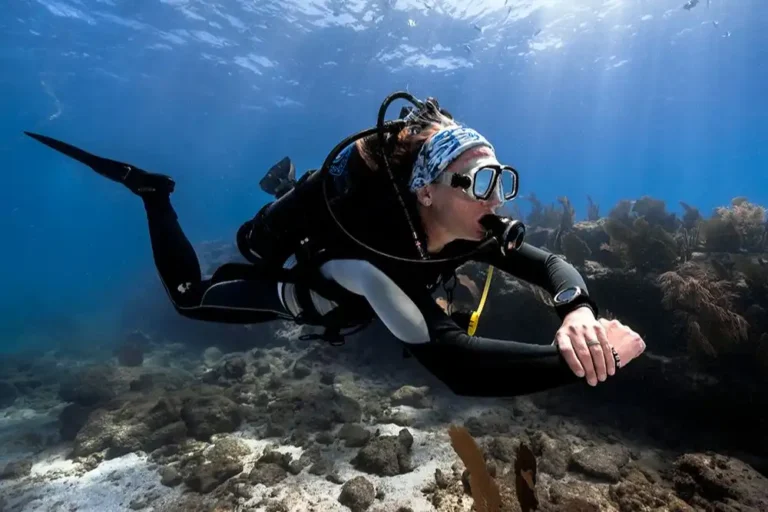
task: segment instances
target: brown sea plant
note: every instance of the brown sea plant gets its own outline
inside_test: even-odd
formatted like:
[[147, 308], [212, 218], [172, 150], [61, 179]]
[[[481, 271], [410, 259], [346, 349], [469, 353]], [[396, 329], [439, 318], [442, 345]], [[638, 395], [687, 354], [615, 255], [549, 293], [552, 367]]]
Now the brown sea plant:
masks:
[[736, 296], [733, 283], [726, 279], [720, 279], [714, 272], [704, 265], [693, 262], [686, 262], [677, 269], [663, 273], [657, 278], [663, 294], [662, 303], [665, 308], [674, 312], [686, 327], [689, 353], [695, 357], [706, 356], [712, 358], [727, 353], [748, 339], [748, 324], [744, 317], [733, 311]]
[[587, 196], [588, 202], [588, 206], [587, 221], [596, 221], [600, 219], [599, 210], [599, 204], [595, 203], [589, 195]]
[[676, 236], [679, 248], [679, 254], [682, 262], [689, 261], [692, 257], [693, 252], [698, 249], [700, 242], [700, 232], [703, 219], [698, 209], [687, 204], [681, 201], [680, 204], [684, 209], [684, 213], [680, 227]]
[[483, 454], [476, 442], [465, 428], [452, 425], [449, 429], [452, 447], [464, 464], [469, 473], [470, 489], [477, 512], [500, 512], [502, 503], [498, 485], [488, 472]]
[[562, 218], [562, 213], [553, 205], [544, 205], [533, 192], [524, 198], [532, 204], [532, 211], [527, 215], [526, 223], [531, 227], [536, 227], [556, 229], [561, 226]]
[[620, 257], [626, 267], [648, 272], [671, 270], [678, 259], [678, 244], [672, 233], [677, 230], [678, 221], [674, 215], [666, 212], [663, 202], [648, 197], [644, 197], [637, 201], [622, 200], [611, 211], [603, 227], [610, 238], [609, 249]]

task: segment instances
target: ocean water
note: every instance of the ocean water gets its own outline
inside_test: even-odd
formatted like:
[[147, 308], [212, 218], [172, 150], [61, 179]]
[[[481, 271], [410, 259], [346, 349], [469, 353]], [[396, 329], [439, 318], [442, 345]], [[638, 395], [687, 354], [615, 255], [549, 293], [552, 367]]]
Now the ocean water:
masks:
[[14, 336], [31, 323], [76, 317], [109, 323], [131, 283], [153, 271], [142, 207], [133, 195], [20, 134], [25, 129], [60, 138], [96, 153], [174, 176], [178, 184], [173, 201], [192, 243], [233, 237], [238, 226], [269, 199], [257, 185], [266, 168], [284, 156], [291, 156], [300, 172], [317, 167], [336, 142], [351, 133], [374, 125], [379, 102], [394, 90], [407, 90], [421, 97], [434, 96], [461, 121], [483, 132], [494, 144], [501, 159], [521, 172], [521, 208], [530, 207], [522, 197], [532, 192], [547, 204], [567, 195], [583, 219], [589, 194], [605, 214], [617, 201], [649, 195], [667, 202], [669, 210], [679, 212], [681, 199], [706, 214], [738, 195], [768, 205], [768, 100], [766, 96], [768, 7], [757, 1], [703, 0], [690, 10], [679, 0], [486, 1], [420, 0], [273, 2], [178, 0], [15, 0], [6, 2], [0, 20], [0, 162], [4, 184], [0, 189], [3, 250], [0, 256], [2, 349], [13, 348]]
[[[458, 461], [447, 435], [449, 424], [464, 424], [476, 438], [486, 437], [497, 463], [508, 462], [512, 441], [531, 439], [545, 477], [539, 481], [565, 510], [570, 486], [597, 510], [640, 510], [633, 498], [676, 510], [681, 499], [697, 510], [714, 510], [724, 496], [751, 510], [768, 510], [768, 447], [764, 410], [768, 402], [768, 223], [763, 209], [737, 202], [726, 222], [707, 222], [715, 210], [745, 196], [752, 205], [768, 205], [768, 4], [753, 0], [3, 0], [0, 9], [0, 510], [211, 510], [256, 510], [277, 495], [284, 510], [341, 510], [338, 482], [365, 475], [384, 495], [382, 507], [446, 511], [464, 494], [459, 470], [428, 501], [421, 489]], [[458, 119], [490, 139], [500, 159], [520, 172], [520, 195], [509, 209], [531, 225], [529, 241], [565, 256], [584, 274], [601, 307], [646, 336], [647, 354], [596, 389], [576, 386], [508, 402], [456, 398], [412, 359], [402, 359], [397, 341], [379, 325], [342, 349], [297, 341], [295, 327], [271, 331], [190, 321], [174, 312], [156, 275], [143, 205], [131, 192], [22, 134], [24, 130], [51, 136], [103, 156], [174, 177], [172, 201], [188, 239], [207, 258], [234, 240], [237, 229], [271, 199], [257, 184], [269, 167], [289, 155], [299, 174], [319, 167], [333, 146], [350, 134], [374, 126], [381, 101], [399, 89], [437, 100]], [[559, 325], [551, 310], [524, 287], [506, 294], [504, 277], [497, 278], [478, 334], [545, 344]], [[198, 466], [180, 466], [177, 459], [197, 449], [185, 437], [216, 444], [207, 429], [227, 437], [227, 478], [244, 471], [250, 484], [209, 495], [159, 483], [161, 470], [180, 468], [186, 486], [199, 491]], [[376, 431], [413, 444], [413, 466], [387, 476], [358, 468], [342, 435], [369, 437]], [[312, 446], [338, 463], [333, 475], [292, 474], [283, 483], [258, 487], [260, 456], [273, 443], [295, 455]], [[700, 236], [686, 252], [689, 225], [646, 214], [655, 231], [645, 231], [633, 216], [607, 216], [616, 205], [648, 196], [661, 201], [681, 221], [685, 202], [701, 211]], [[481, 288], [486, 267], [468, 264], [457, 297], [475, 301], [470, 284]], [[568, 197], [577, 222], [587, 220], [590, 200], [598, 205], [602, 224], [561, 222], [561, 197]], [[557, 211], [555, 223], [543, 226], [532, 197]], [[163, 428], [163, 444], [183, 444], [182, 448], [155, 451], [157, 438], [147, 425]], [[353, 430], [331, 432], [342, 422]]]

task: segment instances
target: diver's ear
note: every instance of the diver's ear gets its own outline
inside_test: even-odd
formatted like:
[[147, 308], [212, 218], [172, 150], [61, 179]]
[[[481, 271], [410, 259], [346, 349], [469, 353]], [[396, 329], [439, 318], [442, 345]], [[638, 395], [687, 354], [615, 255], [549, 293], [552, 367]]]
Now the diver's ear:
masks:
[[431, 186], [427, 185], [418, 189], [416, 192], [417, 198], [421, 205], [427, 207], [431, 206], [433, 198], [431, 192]]

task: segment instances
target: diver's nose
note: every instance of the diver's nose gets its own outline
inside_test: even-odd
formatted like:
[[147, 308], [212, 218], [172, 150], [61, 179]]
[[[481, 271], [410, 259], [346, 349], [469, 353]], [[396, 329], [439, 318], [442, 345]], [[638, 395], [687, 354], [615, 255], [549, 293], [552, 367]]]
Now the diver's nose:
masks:
[[500, 196], [497, 189], [490, 196], [485, 202], [487, 206], [488, 206], [492, 213], [495, 213], [504, 202]]

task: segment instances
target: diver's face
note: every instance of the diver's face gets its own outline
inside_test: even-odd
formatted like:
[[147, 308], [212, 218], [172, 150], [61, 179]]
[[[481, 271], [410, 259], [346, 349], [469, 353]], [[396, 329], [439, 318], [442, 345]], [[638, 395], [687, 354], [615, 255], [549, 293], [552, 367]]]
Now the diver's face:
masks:
[[[455, 238], [476, 241], [482, 240], [487, 232], [478, 221], [486, 215], [495, 213], [502, 203], [494, 192], [488, 200], [479, 200], [474, 197], [471, 192], [442, 183], [435, 183], [430, 185], [433, 199], [433, 206], [436, 220]], [[486, 147], [477, 147], [467, 151], [447, 167], [445, 171], [466, 174], [480, 165], [491, 162], [498, 163], [492, 151]]]

